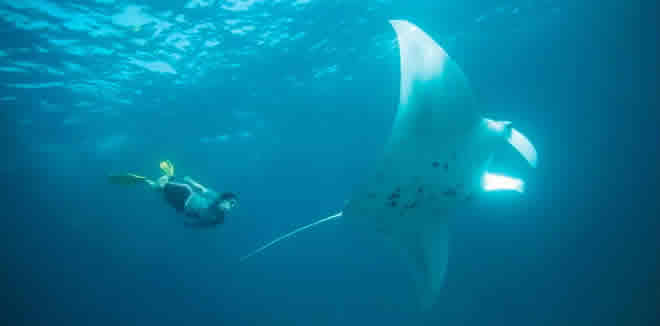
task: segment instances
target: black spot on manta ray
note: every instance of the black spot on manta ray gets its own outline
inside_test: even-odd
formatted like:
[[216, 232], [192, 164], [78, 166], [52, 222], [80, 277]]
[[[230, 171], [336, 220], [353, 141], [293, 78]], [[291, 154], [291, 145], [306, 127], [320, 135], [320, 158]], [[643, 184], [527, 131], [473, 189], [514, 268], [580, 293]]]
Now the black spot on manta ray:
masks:
[[423, 193], [424, 190], [422, 186], [419, 186], [417, 190], [418, 193]]
[[432, 163], [432, 167], [435, 168], [439, 167], [440, 163], [437, 161], [433, 161]]
[[446, 161], [443, 165], [443, 167], [444, 171], [448, 171], [448, 164]]
[[400, 198], [400, 194], [397, 192], [395, 192], [391, 194], [388, 198], [390, 200], [391, 200], [395, 199]]

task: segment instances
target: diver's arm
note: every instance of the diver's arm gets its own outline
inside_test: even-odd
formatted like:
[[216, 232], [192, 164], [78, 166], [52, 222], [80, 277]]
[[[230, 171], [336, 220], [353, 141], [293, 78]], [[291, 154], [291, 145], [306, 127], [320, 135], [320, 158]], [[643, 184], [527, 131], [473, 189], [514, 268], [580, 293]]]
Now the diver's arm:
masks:
[[188, 183], [194, 187], [199, 191], [204, 193], [208, 191], [208, 189], [202, 185], [198, 183], [189, 177], [187, 176], [186, 175], [183, 179], [184, 181]]
[[161, 188], [158, 184], [157, 182], [147, 179], [145, 179], [145, 183], [152, 189], [156, 191], [161, 190]]

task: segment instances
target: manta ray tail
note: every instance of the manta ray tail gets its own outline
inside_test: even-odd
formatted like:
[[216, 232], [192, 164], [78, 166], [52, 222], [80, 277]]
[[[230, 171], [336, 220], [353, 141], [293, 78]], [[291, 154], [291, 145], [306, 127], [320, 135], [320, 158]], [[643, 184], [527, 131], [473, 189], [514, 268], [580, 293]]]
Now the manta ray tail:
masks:
[[305, 225], [283, 235], [267, 243], [246, 255], [240, 258], [240, 263], [259, 253], [275, 244], [292, 236], [298, 233], [313, 227], [320, 224], [333, 220], [343, 216], [343, 211], [338, 213], [321, 219], [309, 224]]

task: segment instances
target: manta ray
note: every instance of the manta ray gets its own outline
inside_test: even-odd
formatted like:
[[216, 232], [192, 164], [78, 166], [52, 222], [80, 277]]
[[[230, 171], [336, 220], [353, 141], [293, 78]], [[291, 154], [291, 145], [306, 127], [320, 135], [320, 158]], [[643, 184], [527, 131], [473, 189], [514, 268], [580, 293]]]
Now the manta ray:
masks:
[[365, 182], [340, 212], [299, 228], [283, 235], [242, 257], [242, 261], [295, 234], [328, 221], [341, 218], [347, 222], [378, 231], [406, 253], [413, 267], [421, 304], [425, 309], [432, 306], [441, 290], [448, 263], [449, 219], [455, 209], [479, 198], [482, 194], [496, 190], [524, 191], [524, 182], [519, 179], [487, 172], [493, 155], [505, 146], [513, 146], [532, 167], [537, 167], [537, 151], [524, 135], [515, 129], [510, 121], [497, 121], [481, 116], [466, 77], [459, 67], [435, 41], [417, 26], [402, 20], [391, 20], [391, 24], [396, 32], [400, 54], [400, 100], [390, 136], [381, 159], [371, 170]]

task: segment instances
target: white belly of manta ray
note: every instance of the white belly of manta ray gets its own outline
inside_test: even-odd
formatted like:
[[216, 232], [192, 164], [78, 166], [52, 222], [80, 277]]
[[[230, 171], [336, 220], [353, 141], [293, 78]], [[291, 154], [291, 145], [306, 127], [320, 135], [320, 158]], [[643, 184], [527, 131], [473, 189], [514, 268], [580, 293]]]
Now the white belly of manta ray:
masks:
[[509, 190], [523, 193], [523, 181], [518, 179], [489, 173], [488, 168], [493, 155], [508, 144], [514, 147], [532, 167], [536, 166], [536, 152], [532, 144], [508, 122], [490, 120], [479, 114], [466, 77], [440, 46], [418, 27], [406, 21], [390, 21], [396, 32], [400, 50], [401, 74], [400, 101], [390, 138], [386, 147], [383, 159], [373, 168], [363, 187], [358, 190], [343, 211], [301, 227], [279, 237], [242, 257], [243, 261], [279, 242], [314, 226], [342, 217], [349, 223], [378, 231], [402, 249], [411, 258], [421, 305], [427, 309], [433, 304], [442, 286], [447, 266], [449, 233], [448, 220], [449, 213], [461, 204], [474, 200], [486, 191]]

